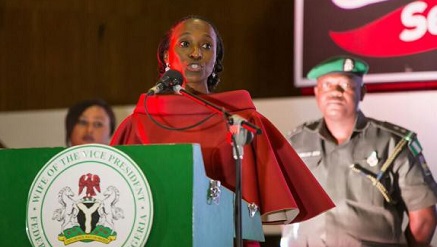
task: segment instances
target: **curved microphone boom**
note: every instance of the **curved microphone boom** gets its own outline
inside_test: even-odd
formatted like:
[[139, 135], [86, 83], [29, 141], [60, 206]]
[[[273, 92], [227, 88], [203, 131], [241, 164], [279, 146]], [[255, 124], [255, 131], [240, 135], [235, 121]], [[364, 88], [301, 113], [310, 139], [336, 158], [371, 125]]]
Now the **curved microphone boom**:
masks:
[[172, 89], [173, 91], [173, 87], [177, 85], [182, 85], [183, 80], [183, 76], [182, 75], [179, 71], [175, 70], [167, 70], [160, 79], [155, 85], [155, 86], [148, 90], [147, 95], [153, 95], [162, 92], [169, 90], [167, 89]]

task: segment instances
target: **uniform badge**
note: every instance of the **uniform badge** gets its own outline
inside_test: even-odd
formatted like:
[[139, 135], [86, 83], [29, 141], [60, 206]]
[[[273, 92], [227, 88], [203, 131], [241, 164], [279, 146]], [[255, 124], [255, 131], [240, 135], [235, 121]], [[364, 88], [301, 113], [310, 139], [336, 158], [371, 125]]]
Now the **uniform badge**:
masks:
[[343, 71], [352, 71], [354, 68], [355, 67], [354, 62], [352, 59], [348, 58], [346, 58], [343, 65]]
[[373, 167], [377, 165], [379, 161], [377, 156], [377, 152], [376, 151], [372, 151], [372, 152], [369, 156], [366, 161], [369, 166]]
[[301, 157], [300, 158], [314, 157], [319, 156], [320, 156], [320, 151], [311, 151], [309, 152], [302, 152], [297, 154]]

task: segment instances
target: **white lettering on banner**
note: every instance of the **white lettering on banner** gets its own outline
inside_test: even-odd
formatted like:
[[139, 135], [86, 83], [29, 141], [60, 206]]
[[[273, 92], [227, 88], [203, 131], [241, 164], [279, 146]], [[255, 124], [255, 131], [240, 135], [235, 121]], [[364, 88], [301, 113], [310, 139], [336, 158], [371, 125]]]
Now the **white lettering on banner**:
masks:
[[400, 34], [400, 39], [405, 42], [412, 42], [417, 40], [421, 38], [428, 32], [433, 35], [437, 35], [437, 6], [433, 6], [429, 11], [427, 16], [423, 16], [423, 12], [427, 9], [428, 5], [426, 2], [416, 1], [405, 6], [401, 14], [401, 22], [408, 29], [404, 29]]
[[344, 9], [354, 9], [364, 7], [364, 6], [377, 3], [386, 1], [388, 0], [332, 0], [333, 3], [337, 6]]

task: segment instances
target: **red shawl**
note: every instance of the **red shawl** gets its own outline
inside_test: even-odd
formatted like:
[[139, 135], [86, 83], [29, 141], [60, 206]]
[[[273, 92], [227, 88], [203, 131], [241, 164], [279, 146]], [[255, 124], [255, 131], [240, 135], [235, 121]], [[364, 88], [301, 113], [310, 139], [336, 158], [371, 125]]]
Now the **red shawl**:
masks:
[[[200, 96], [216, 105], [223, 107], [232, 114], [237, 114], [262, 129], [262, 134], [256, 135], [250, 145], [245, 145], [242, 166], [242, 197], [250, 203], [254, 202], [259, 206], [263, 223], [268, 224], [285, 224], [302, 221], [315, 216], [333, 207], [333, 203], [285, 138], [267, 118], [257, 112], [248, 92], [242, 90]], [[232, 155], [232, 147], [227, 140], [228, 132], [227, 125], [223, 114], [218, 114], [186, 97], [179, 95], [159, 95], [146, 97], [144, 93], [140, 98], [133, 113], [124, 120], [114, 134], [111, 145], [132, 144], [171, 143], [200, 143], [207, 175], [213, 179], [220, 180], [224, 186], [232, 190], [235, 188], [235, 162]], [[194, 128], [182, 131], [170, 130], [165, 129], [152, 122], [146, 112], [145, 105], [151, 117], [163, 125], [179, 128], [193, 125], [205, 119], [213, 114], [213, 116]]]

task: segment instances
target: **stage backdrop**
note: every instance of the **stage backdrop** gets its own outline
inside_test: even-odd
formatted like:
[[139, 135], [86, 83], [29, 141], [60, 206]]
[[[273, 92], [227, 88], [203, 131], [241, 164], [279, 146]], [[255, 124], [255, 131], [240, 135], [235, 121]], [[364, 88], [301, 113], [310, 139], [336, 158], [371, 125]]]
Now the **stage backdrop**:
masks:
[[[306, 87], [315, 83], [304, 79], [309, 70], [316, 64], [333, 55], [348, 54], [362, 58], [370, 64], [370, 73], [364, 77], [370, 88], [389, 89], [427, 89], [436, 87], [437, 75], [437, 17], [437, 2], [432, 0], [416, 1], [398, 0], [295, 0], [295, 87]], [[386, 84], [384, 88], [375, 86], [382, 83]]]

